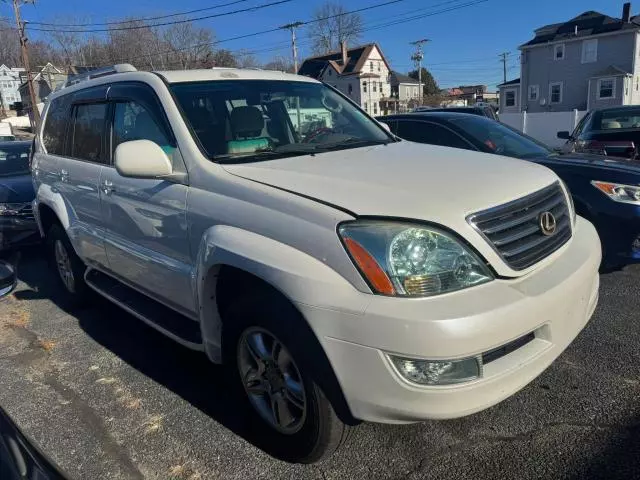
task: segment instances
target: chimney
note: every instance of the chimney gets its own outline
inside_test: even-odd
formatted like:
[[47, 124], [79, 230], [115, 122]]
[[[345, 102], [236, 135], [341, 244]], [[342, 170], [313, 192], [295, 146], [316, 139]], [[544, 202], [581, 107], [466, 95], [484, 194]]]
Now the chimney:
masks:
[[343, 66], [346, 66], [347, 62], [347, 47], [346, 40], [342, 40], [340, 43], [341, 48], [341, 52], [342, 62]]
[[623, 7], [622, 20], [625, 23], [630, 23], [631, 2], [626, 2], [628, 3], [624, 3]]

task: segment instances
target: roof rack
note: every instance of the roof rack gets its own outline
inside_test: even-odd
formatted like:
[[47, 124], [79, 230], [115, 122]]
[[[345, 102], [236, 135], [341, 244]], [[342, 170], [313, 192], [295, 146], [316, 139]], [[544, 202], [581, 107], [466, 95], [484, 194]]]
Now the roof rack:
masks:
[[62, 89], [85, 81], [118, 73], [133, 72], [138, 70], [130, 64], [117, 64], [110, 66], [104, 67], [91, 70], [83, 74], [77, 75], [63, 84], [60, 88]]

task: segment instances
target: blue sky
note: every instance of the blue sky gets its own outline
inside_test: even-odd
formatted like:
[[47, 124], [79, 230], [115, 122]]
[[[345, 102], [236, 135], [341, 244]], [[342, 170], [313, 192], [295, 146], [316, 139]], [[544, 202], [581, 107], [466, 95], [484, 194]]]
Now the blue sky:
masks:
[[[520, 0], [487, 0], [482, 3], [435, 15], [382, 28], [374, 28], [384, 23], [403, 18], [407, 15], [432, 13], [468, 3], [475, 0], [404, 0], [396, 4], [370, 10], [362, 13], [366, 29], [361, 40], [378, 42], [394, 70], [405, 72], [412, 68], [410, 58], [413, 48], [408, 42], [427, 37], [432, 41], [425, 47], [425, 66], [431, 70], [441, 87], [449, 87], [462, 84], [484, 83], [493, 88], [502, 81], [502, 67], [497, 54], [509, 50], [508, 79], [518, 76], [518, 45], [532, 38], [534, 29], [546, 24], [565, 21], [587, 10], [594, 10], [617, 17], [621, 16], [623, 0], [538, 0], [527, 2]], [[32, 21], [46, 21], [66, 23], [70, 21], [101, 22], [120, 19], [124, 17], [144, 17], [202, 8], [229, 2], [229, 0], [94, 0], [38, 0], [35, 5], [23, 5], [23, 18]], [[218, 40], [268, 29], [293, 21], [310, 19], [312, 10], [323, 0], [294, 0], [289, 3], [258, 11], [221, 18], [199, 21], [200, 25], [212, 27]], [[290, 48], [287, 43], [288, 33], [283, 31], [247, 39], [223, 43], [219, 47], [234, 50], [256, 50], [258, 59], [265, 61], [276, 55], [290, 56]], [[251, 0], [244, 3], [199, 14], [216, 13], [269, 2], [273, 0]], [[342, 3], [351, 10], [383, 2], [385, 0], [352, 0]], [[299, 55], [303, 58], [310, 53], [306, 44], [305, 31], [301, 28], [299, 35], [301, 46]], [[7, 4], [0, 3], [0, 16], [10, 16], [12, 12]], [[632, 8], [632, 14], [639, 13], [637, 8]]]

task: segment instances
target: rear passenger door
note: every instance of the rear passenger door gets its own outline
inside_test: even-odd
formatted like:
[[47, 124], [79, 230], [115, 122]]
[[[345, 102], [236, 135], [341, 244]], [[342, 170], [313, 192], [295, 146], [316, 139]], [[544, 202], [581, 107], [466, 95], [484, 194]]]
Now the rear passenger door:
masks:
[[[165, 180], [125, 178], [118, 174], [114, 166], [110, 165], [104, 169], [101, 181], [103, 218], [106, 224], [105, 240], [110, 271], [121, 280], [144, 293], [185, 314], [194, 314], [195, 302], [191, 286], [192, 265], [186, 220], [186, 203], [188, 187], [183, 184]], [[144, 139], [152, 141], [161, 147], [172, 162], [174, 172], [186, 172], [182, 158], [160, 101], [151, 87], [139, 82], [114, 83], [109, 90], [109, 99], [112, 106], [112, 120], [108, 137], [112, 156], [119, 144], [127, 141]]]
[[77, 252], [87, 264], [106, 265], [107, 261], [103, 238], [105, 230], [101, 212], [99, 184], [104, 165], [110, 161], [105, 142], [105, 135], [109, 106], [106, 100], [106, 86], [101, 86], [76, 92], [72, 95], [63, 156], [57, 158], [56, 173], [54, 188], [64, 201], [69, 219], [68, 235]]

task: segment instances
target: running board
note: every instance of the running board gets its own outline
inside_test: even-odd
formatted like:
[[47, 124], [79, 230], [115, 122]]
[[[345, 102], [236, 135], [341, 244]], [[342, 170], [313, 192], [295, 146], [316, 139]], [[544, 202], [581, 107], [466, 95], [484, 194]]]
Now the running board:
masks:
[[98, 270], [88, 268], [85, 274], [85, 281], [87, 285], [99, 294], [117, 305], [129, 313], [170, 338], [184, 346], [193, 350], [204, 351], [199, 323], [159, 303], [145, 295], [125, 285], [116, 279]]

